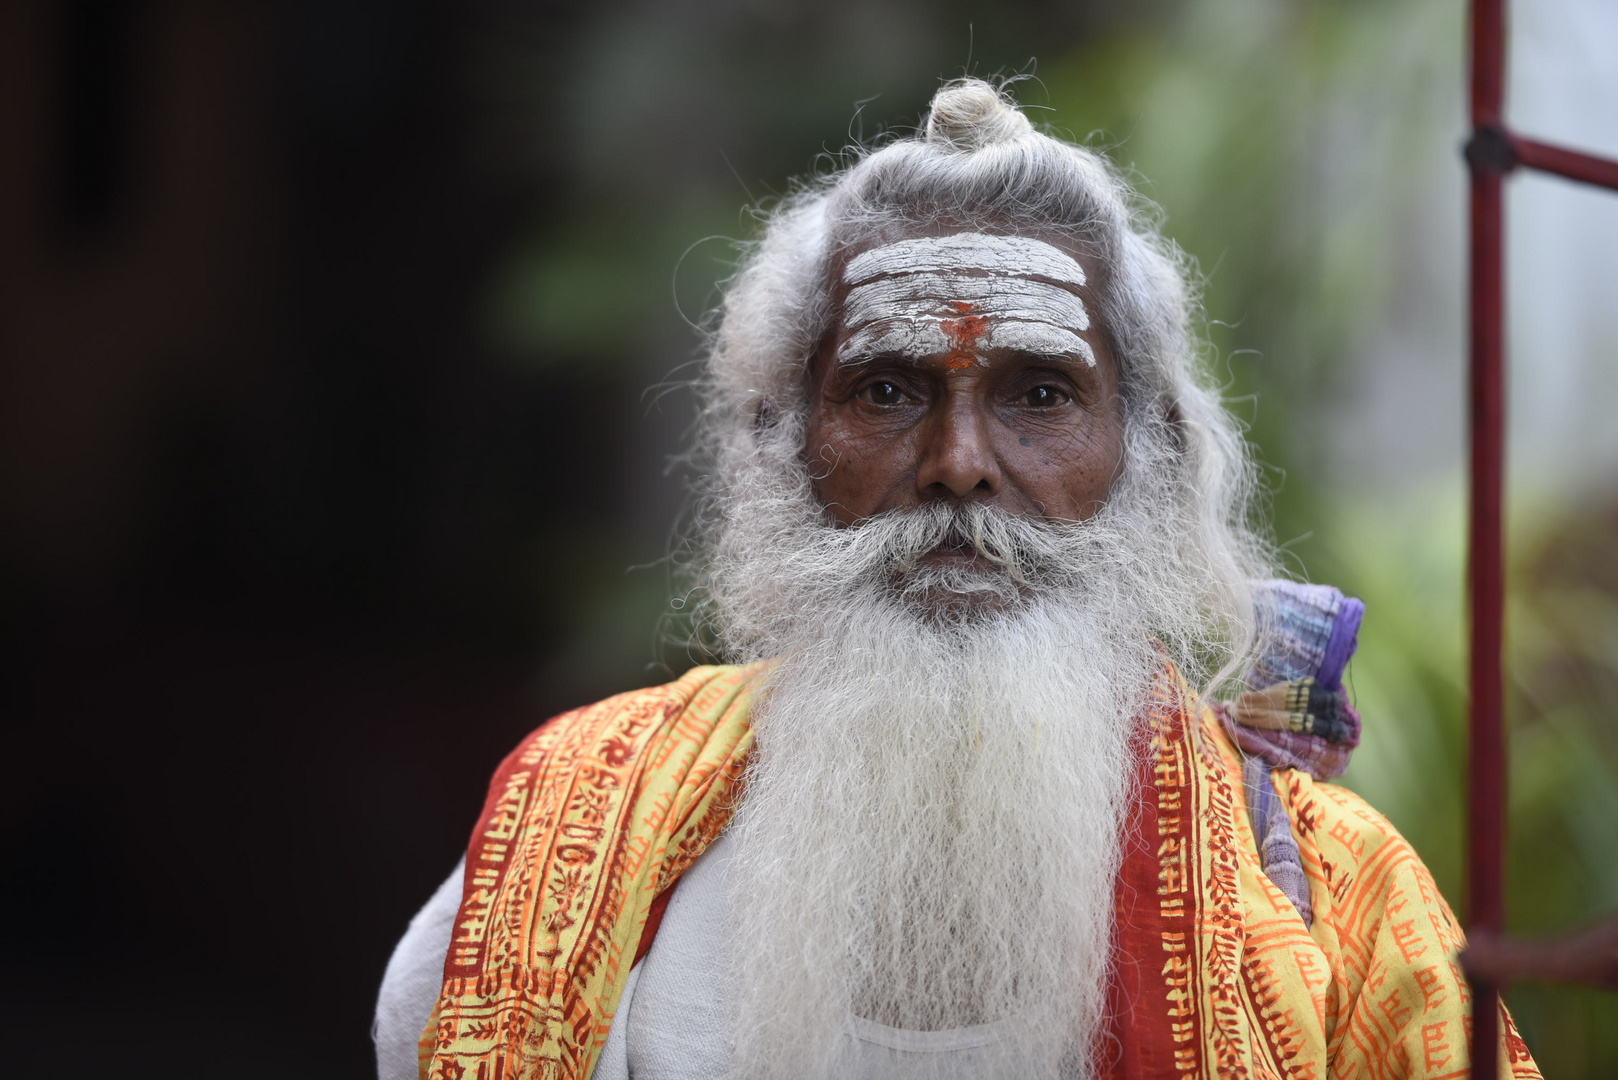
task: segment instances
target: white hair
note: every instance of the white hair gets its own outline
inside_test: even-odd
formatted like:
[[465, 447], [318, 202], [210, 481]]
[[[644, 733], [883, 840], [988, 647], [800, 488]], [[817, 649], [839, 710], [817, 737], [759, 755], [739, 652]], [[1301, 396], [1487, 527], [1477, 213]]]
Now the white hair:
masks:
[[1239, 666], [1255, 639], [1247, 580], [1270, 574], [1269, 550], [1251, 523], [1257, 476], [1239, 425], [1223, 404], [1191, 328], [1196, 280], [1186, 257], [1158, 232], [1155, 211], [1105, 158], [1085, 148], [1038, 132], [1004, 91], [978, 79], [961, 79], [940, 88], [921, 132], [872, 151], [850, 149], [851, 165], [806, 185], [765, 216], [762, 236], [751, 246], [724, 294], [702, 384], [699, 457], [703, 474], [692, 557], [694, 614], [712, 646], [729, 659], [746, 660], [772, 654], [781, 643], [758, 634], [749, 617], [732, 605], [710, 571], [727, 557], [741, 498], [749, 504], [760, 480], [807, 489], [810, 479], [802, 462], [812, 357], [835, 321], [830, 270], [838, 253], [887, 231], [943, 223], [986, 232], [1037, 232], [1068, 237], [1104, 267], [1096, 282], [1101, 322], [1118, 363], [1126, 428], [1124, 474], [1158, 473], [1172, 487], [1172, 518], [1160, 524], [1174, 535], [1177, 563], [1204, 616], [1197, 627], [1161, 627], [1160, 636], [1189, 678], [1210, 687]]
[[[776, 659], [754, 702], [755, 749], [736, 819], [729, 971], [735, 972], [735, 1075], [751, 1079], [839, 1075], [852, 1024], [926, 1031], [999, 1024], [985, 1075], [1088, 1077], [1104, 1011], [1114, 882], [1142, 739], [1139, 721], [1164, 649], [1196, 679], [1234, 666], [1252, 640], [1247, 579], [1264, 568], [1264, 548], [1247, 525], [1253, 474], [1240, 431], [1199, 369], [1185, 261], [1154, 230], [1118, 174], [1097, 154], [1039, 133], [999, 89], [966, 79], [940, 89], [923, 133], [868, 153], [782, 204], [729, 287], [713, 342], [703, 422], [709, 472], [700, 568], [713, 644], [730, 660]], [[1102, 509], [1078, 523], [1022, 517], [973, 500], [937, 500], [839, 528], [816, 498], [804, 451], [811, 359], [835, 321], [830, 273], [838, 254], [875, 237], [938, 224], [984, 232], [1058, 234], [1094, 258], [1096, 306], [1120, 368], [1125, 430], [1123, 468]], [[929, 551], [970, 545], [983, 562], [927, 562]]]

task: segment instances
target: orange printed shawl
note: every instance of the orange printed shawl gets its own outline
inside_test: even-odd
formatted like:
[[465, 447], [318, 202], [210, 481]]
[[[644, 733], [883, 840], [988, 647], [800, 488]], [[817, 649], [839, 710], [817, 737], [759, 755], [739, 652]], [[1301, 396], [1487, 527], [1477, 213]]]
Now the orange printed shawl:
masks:
[[727, 823], [752, 737], [748, 719], [749, 688], [756, 668], [699, 667], [667, 686], [624, 694], [557, 717], [530, 735], [498, 768], [469, 847], [460, 906], [445, 963], [444, 984], [420, 1043], [422, 1075], [439, 1080], [569, 1080], [591, 1075], [654, 903]]
[[[1289, 898], [1264, 875], [1246, 810], [1239, 753], [1216, 718], [1170, 667], [1145, 718], [1149, 739], [1118, 885], [1110, 1028], [1100, 1048], [1104, 1075], [1122, 1080], [1217, 1077], [1292, 1080], [1442, 1080], [1469, 1076], [1470, 996], [1455, 957], [1464, 936], [1422, 862], [1392, 825], [1351, 792], [1290, 769], [1271, 777], [1293, 822], [1315, 915], [1306, 927]], [[1509, 1017], [1502, 1011], [1501, 1077], [1541, 1077]]]
[[[1421, 862], [1394, 828], [1350, 792], [1289, 770], [1274, 775], [1292, 820], [1316, 915], [1307, 928], [1285, 895], [1264, 876], [1245, 810], [1239, 756], [1216, 719], [1167, 665], [1144, 723], [1148, 737], [1117, 888], [1117, 961], [1099, 1053], [1102, 1075], [1117, 1080], [1232, 1078], [1263, 1080], [1436, 1080], [1467, 1075], [1468, 994], [1454, 957], [1462, 934]], [[421, 1038], [424, 1080], [582, 1080], [590, 1075], [606, 1038], [629, 969], [653, 931], [669, 888], [729, 821], [751, 741], [748, 712], [754, 668], [699, 667], [668, 686], [626, 694], [558, 717], [529, 736], [500, 767], [469, 849], [463, 897], [446, 963], [443, 990]], [[1540, 1077], [1507, 1015], [1502, 1017], [1502, 1077]]]

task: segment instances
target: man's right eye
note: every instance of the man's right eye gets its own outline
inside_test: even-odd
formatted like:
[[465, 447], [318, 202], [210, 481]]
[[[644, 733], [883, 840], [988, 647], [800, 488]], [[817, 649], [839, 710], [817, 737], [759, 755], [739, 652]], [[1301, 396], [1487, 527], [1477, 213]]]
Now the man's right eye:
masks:
[[892, 405], [899, 404], [904, 398], [904, 394], [898, 385], [888, 381], [880, 380], [867, 385], [862, 392], [863, 396], [873, 403], [880, 405]]

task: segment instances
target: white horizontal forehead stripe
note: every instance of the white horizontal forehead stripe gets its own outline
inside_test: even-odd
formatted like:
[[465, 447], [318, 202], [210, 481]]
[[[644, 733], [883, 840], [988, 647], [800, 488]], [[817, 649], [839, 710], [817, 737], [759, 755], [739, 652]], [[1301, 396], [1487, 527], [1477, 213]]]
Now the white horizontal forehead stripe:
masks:
[[918, 360], [934, 353], [950, 351], [951, 343], [942, 326], [942, 321], [935, 319], [896, 319], [869, 325], [852, 334], [838, 349], [838, 357], [843, 363], [882, 356], [895, 356]]
[[[883, 356], [895, 356], [915, 360], [953, 349], [954, 342], [944, 328], [942, 319], [926, 317], [892, 319], [867, 325], [853, 333], [838, 349], [838, 360], [847, 363]], [[1058, 356], [1077, 355], [1091, 368], [1096, 365], [1095, 355], [1089, 343], [1075, 333], [1043, 321], [1006, 320], [993, 324], [984, 336], [983, 347], [1011, 349], [1032, 354]]]
[[873, 248], [849, 260], [842, 279], [846, 285], [857, 285], [882, 276], [931, 272], [971, 271], [1006, 276], [1038, 276], [1076, 286], [1086, 283], [1084, 269], [1074, 258], [1045, 242], [1026, 237], [961, 233], [946, 236], [913, 238]]
[[1045, 322], [1009, 321], [993, 323], [985, 337], [985, 347], [1013, 350], [1029, 354], [1054, 356], [1077, 355], [1091, 368], [1096, 367], [1096, 359], [1091, 345], [1076, 334]]
[[[896, 317], [937, 316], [941, 317], [982, 316], [1016, 319], [1041, 319], [1076, 330], [1090, 329], [1090, 319], [1081, 298], [1063, 287], [1021, 278], [979, 278], [926, 273], [879, 279], [851, 289], [845, 301], [843, 320], [845, 327], [856, 328], [874, 320]], [[951, 300], [971, 304], [969, 311], [954, 310]]]

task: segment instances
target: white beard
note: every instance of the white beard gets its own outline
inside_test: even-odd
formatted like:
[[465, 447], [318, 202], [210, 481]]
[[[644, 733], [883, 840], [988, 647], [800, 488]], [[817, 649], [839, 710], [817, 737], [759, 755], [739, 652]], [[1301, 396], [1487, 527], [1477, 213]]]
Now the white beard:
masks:
[[[892, 1027], [928, 1031], [1002, 1022], [1000, 1076], [1088, 1077], [1105, 1006], [1115, 880], [1125, 814], [1141, 746], [1137, 721], [1160, 656], [1152, 634], [1194, 625], [1196, 605], [1165, 551], [1164, 527], [1142, 492], [1123, 490], [1098, 516], [1080, 525], [1054, 525], [972, 508], [950, 528], [947, 507], [885, 516], [848, 530], [789, 515], [797, 497], [762, 499], [732, 521], [714, 571], [716, 601], [741, 650], [780, 656], [753, 706], [757, 743], [733, 829], [731, 971], [735, 981], [735, 1077], [830, 1077], [849, 1013]], [[997, 565], [975, 569], [916, 567], [917, 555], [965, 534]]]

